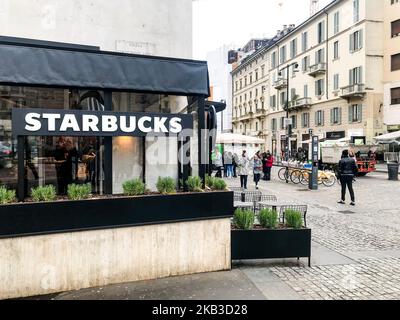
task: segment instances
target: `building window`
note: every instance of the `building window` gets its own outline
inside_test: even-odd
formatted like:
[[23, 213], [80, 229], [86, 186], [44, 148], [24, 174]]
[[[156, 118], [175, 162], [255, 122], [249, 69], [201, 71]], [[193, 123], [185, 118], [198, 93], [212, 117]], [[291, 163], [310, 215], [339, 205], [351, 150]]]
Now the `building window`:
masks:
[[310, 125], [310, 114], [308, 113], [303, 113], [302, 116], [302, 127], [304, 128], [308, 128]]
[[363, 30], [359, 30], [351, 34], [350, 35], [350, 52], [352, 53], [359, 50], [363, 47]]
[[255, 81], [258, 81], [258, 70], [256, 70], [255, 73]]
[[334, 78], [334, 88], [335, 92], [337, 90], [339, 90], [339, 74], [335, 74], [333, 80]]
[[362, 105], [353, 105], [349, 106], [349, 123], [360, 122], [362, 121]]
[[321, 50], [316, 51], [315, 60], [316, 64], [324, 63], [325, 61], [325, 50], [323, 49], [319, 49]]
[[308, 85], [304, 85], [303, 89], [304, 97], [304, 98], [308, 98]]
[[239, 89], [238, 85], [238, 81], [235, 82], [236, 91], [238, 91], [238, 87]]
[[325, 21], [321, 21], [323, 22], [318, 23], [317, 30], [317, 38], [318, 44], [323, 43], [321, 42], [325, 41]]
[[395, 37], [400, 36], [400, 19], [392, 22], [391, 23], [391, 34], [392, 38]]
[[294, 59], [296, 57], [297, 53], [297, 39], [293, 39], [290, 43], [290, 55], [291, 59]]
[[322, 96], [324, 93], [324, 80], [322, 79], [315, 81], [315, 95], [318, 96]]
[[323, 126], [324, 124], [324, 111], [320, 110], [315, 113], [315, 125], [318, 126]]
[[249, 93], [250, 101], [252, 98], [252, 91], [250, 91]]
[[244, 101], [247, 102], [247, 94], [245, 93], [244, 97]]
[[336, 12], [334, 15], [334, 34], [335, 34], [339, 33], [340, 27], [340, 17], [339, 12]]
[[358, 84], [362, 84], [362, 68], [361, 66], [359, 67], [354, 68], [349, 71], [349, 84], [351, 85]]
[[296, 90], [297, 89], [293, 88], [291, 90], [291, 101], [293, 101], [297, 99]]
[[339, 59], [339, 41], [335, 41], [334, 44], [334, 59]]
[[243, 86], [242, 85], [242, 79], [240, 79], [240, 88], [241, 90]]
[[244, 86], [246, 87], [247, 85], [247, 75], [245, 78]]
[[281, 117], [280, 120], [280, 128], [281, 130], [285, 129], [285, 117]]
[[258, 89], [256, 87], [255, 92], [255, 97], [258, 97]]
[[400, 54], [395, 54], [397, 55], [392, 55], [391, 58], [391, 71], [395, 71], [400, 70]]
[[276, 107], [276, 95], [272, 95], [270, 98], [270, 105], [274, 110]]
[[282, 107], [284, 107], [286, 103], [286, 92], [281, 92], [280, 95], [280, 103]]
[[302, 34], [302, 51], [304, 52], [308, 50], [308, 34], [309, 33], [305, 32], [303, 33]]
[[277, 53], [276, 51], [272, 53], [271, 56], [271, 68], [273, 69], [277, 67]]
[[400, 105], [400, 87], [396, 88], [392, 88], [391, 91], [391, 105]]
[[359, 0], [353, 0], [353, 22], [356, 23], [359, 21], [359, 10], [360, 12]]
[[341, 108], [337, 107], [331, 109], [330, 114], [331, 124], [340, 124], [341, 122]]
[[257, 121], [255, 125], [256, 127], [256, 131], [258, 131], [258, 123]]
[[286, 46], [284, 46], [280, 48], [280, 64], [281, 64], [285, 63], [287, 59], [286, 58]]
[[271, 122], [271, 125], [272, 131], [276, 131], [277, 129], [277, 119], [275, 118], [273, 118]]
[[265, 74], [265, 68], [263, 65], [261, 68], [261, 77], [264, 78]]
[[292, 115], [291, 117], [292, 127], [294, 129], [298, 128], [297, 127], [297, 117], [296, 115]]
[[251, 74], [250, 72], [249, 79], [251, 85], [253, 81], [253, 79], [252, 72]]
[[310, 58], [309, 56], [305, 56], [302, 60], [302, 71], [304, 72], [308, 72], [310, 65]]

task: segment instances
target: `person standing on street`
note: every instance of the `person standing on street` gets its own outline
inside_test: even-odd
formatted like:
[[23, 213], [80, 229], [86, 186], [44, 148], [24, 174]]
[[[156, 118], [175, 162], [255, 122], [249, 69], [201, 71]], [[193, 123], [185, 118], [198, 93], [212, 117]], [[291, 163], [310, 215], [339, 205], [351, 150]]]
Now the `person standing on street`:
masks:
[[217, 170], [215, 177], [222, 178], [222, 173], [223, 163], [222, 156], [218, 148], [215, 149], [215, 153], [214, 164], [215, 170]]
[[274, 160], [274, 158], [270, 152], [268, 150], [267, 154], [266, 165], [266, 180], [269, 181], [271, 180], [271, 171], [273, 166]]
[[241, 187], [242, 188], [247, 189], [247, 183], [249, 171], [249, 159], [247, 156], [247, 152], [244, 150], [238, 164], [238, 173], [240, 177]]
[[255, 186], [258, 191], [258, 184], [261, 178], [261, 174], [263, 171], [263, 166], [262, 162], [260, 158], [260, 154], [258, 153], [254, 155], [253, 162], [253, 171]]
[[341, 201], [337, 202], [340, 204], [345, 204], [346, 190], [346, 185], [349, 191], [351, 197], [351, 201], [350, 205], [355, 206], [355, 196], [353, 188], [353, 180], [358, 171], [357, 163], [349, 155], [349, 150], [344, 150], [342, 154], [342, 158], [339, 162], [338, 167], [338, 172], [341, 185]]
[[237, 178], [237, 171], [239, 160], [239, 156], [235, 153], [234, 153], [232, 158], [233, 170], [233, 177], [236, 178]]

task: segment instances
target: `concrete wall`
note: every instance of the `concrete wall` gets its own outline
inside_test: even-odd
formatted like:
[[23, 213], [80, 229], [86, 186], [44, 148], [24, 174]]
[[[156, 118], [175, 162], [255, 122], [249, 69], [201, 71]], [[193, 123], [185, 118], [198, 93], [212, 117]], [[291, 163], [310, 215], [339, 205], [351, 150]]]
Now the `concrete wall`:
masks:
[[172, 276], [229, 269], [231, 261], [230, 252], [230, 219], [202, 221], [127, 228], [26, 237], [0, 240], [0, 299], [38, 295], [118, 283]]
[[154, 0], [120, 0], [116, 1], [102, 0], [0, 0], [0, 34], [4, 36], [11, 36], [100, 46], [102, 50], [122, 51], [134, 53], [188, 58], [192, 58], [192, 0], [170, 0], [166, 1]]

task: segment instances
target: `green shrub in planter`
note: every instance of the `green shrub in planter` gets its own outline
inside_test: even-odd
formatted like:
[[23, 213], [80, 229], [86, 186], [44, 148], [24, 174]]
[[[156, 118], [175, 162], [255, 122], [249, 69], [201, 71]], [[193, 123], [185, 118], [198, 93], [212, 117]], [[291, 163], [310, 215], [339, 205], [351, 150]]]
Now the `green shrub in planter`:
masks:
[[278, 214], [276, 210], [268, 209], [262, 209], [259, 214], [259, 220], [262, 227], [269, 229], [274, 229], [277, 227], [278, 223]]
[[194, 176], [190, 176], [186, 182], [186, 186], [187, 186], [189, 191], [192, 192], [202, 192], [202, 180], [200, 177]]
[[213, 188], [213, 186], [215, 178], [211, 176], [207, 175], [206, 175], [205, 179], [205, 183], [207, 187], [212, 188]]
[[175, 193], [176, 191], [176, 183], [174, 179], [170, 177], [164, 177], [166, 178], [159, 177], [156, 185], [158, 192], [162, 193], [163, 194], [168, 194]]
[[123, 183], [123, 191], [124, 195], [131, 196], [133, 196], [142, 195], [146, 193], [146, 185], [139, 179], [132, 179], [134, 180], [130, 180]]
[[236, 228], [243, 230], [250, 230], [253, 228], [255, 220], [255, 216], [253, 212], [254, 211], [249, 210], [241, 209], [240, 208], [235, 211], [233, 221]]
[[52, 185], [48, 185], [41, 187], [41, 186], [34, 188], [31, 189], [31, 193], [32, 199], [36, 202], [45, 202], [54, 201], [56, 198], [56, 190], [54, 186]]
[[0, 188], [0, 204], [7, 204], [12, 203], [16, 201], [16, 191], [14, 190], [8, 190], [6, 187], [2, 186]]
[[92, 188], [90, 184], [69, 184], [68, 187], [67, 194], [69, 199], [72, 200], [81, 200], [88, 199], [90, 196]]
[[217, 190], [226, 190], [227, 186], [226, 182], [223, 179], [219, 178], [214, 178], [212, 189]]
[[285, 213], [286, 226], [290, 228], [297, 229], [301, 229], [303, 225], [303, 220], [302, 213], [294, 210], [286, 210]]

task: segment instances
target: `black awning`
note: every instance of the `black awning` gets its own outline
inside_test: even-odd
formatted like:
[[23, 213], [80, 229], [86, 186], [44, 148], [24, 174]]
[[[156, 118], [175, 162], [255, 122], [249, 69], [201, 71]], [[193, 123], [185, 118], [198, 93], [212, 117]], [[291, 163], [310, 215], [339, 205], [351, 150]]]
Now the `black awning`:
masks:
[[202, 61], [187, 60], [124, 54], [98, 51], [66, 50], [41, 47], [4, 44], [0, 44], [0, 83], [33, 86], [51, 86], [138, 91], [190, 95], [204, 95], [209, 96], [209, 87], [207, 63]]

